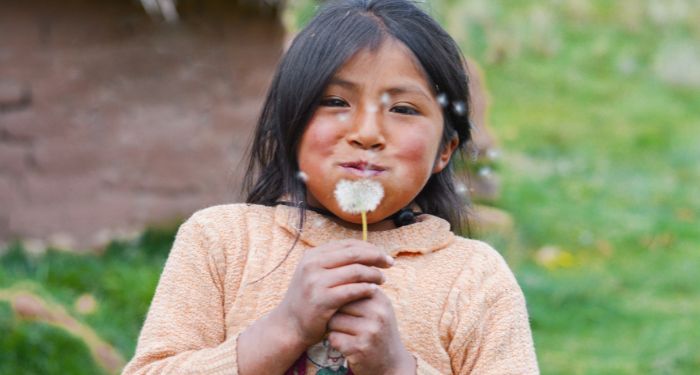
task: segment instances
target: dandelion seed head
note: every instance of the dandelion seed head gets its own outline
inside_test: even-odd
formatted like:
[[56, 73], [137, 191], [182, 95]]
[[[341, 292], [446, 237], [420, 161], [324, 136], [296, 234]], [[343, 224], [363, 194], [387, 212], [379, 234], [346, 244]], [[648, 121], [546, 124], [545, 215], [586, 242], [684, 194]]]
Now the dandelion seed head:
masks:
[[380, 101], [383, 106], [388, 106], [390, 103], [391, 98], [389, 93], [385, 92], [381, 95]]
[[500, 152], [499, 150], [494, 148], [491, 148], [487, 150], [487, 157], [491, 160], [496, 160], [500, 158]]
[[491, 175], [492, 171], [491, 167], [485, 166], [478, 170], [478, 175], [483, 177], [487, 177]]
[[308, 176], [305, 172], [301, 171], [299, 171], [296, 176], [297, 176], [298, 179], [305, 183], [306, 182], [308, 181]]
[[456, 114], [461, 116], [465, 114], [465, 106], [464, 102], [459, 101], [455, 101], [454, 103], [453, 101], [453, 109]]
[[374, 113], [378, 112], [379, 108], [377, 105], [371, 104], [367, 106], [366, 111], [370, 113]]
[[369, 212], [374, 210], [379, 205], [384, 194], [383, 186], [377, 181], [369, 179], [364, 179], [352, 181], [343, 179], [338, 182], [334, 191], [334, 195], [340, 207], [344, 212], [352, 214], [358, 214], [362, 212]]
[[460, 182], [456, 184], [456, 189], [457, 193], [461, 195], [465, 195], [466, 194], [468, 190], [465, 184], [461, 182]]
[[316, 218], [313, 223], [313, 226], [318, 228], [322, 226], [324, 221], [320, 218]]
[[439, 105], [444, 108], [445, 107], [448, 105], [448, 99], [446, 94], [445, 93], [441, 93], [439, 94], [438, 94], [437, 98], [436, 98]]
[[349, 115], [346, 113], [341, 113], [337, 115], [338, 120], [342, 122], [346, 122], [349, 118]]

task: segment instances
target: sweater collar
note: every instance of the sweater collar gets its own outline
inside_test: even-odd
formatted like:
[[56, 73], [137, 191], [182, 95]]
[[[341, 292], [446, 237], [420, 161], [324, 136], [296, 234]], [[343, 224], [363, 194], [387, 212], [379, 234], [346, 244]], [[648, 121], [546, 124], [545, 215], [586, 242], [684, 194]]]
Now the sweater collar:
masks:
[[[373, 244], [385, 250], [387, 254], [394, 257], [400, 253], [413, 253], [426, 254], [443, 248], [451, 244], [454, 239], [454, 235], [450, 230], [450, 226], [448, 222], [438, 217], [426, 214], [418, 215], [416, 223], [389, 230], [368, 232], [368, 242]], [[315, 247], [331, 241], [351, 238], [361, 239], [362, 231], [347, 228], [324, 216], [313, 211], [306, 210], [306, 219], [299, 238], [310, 246]], [[275, 222], [295, 236], [298, 232], [299, 216], [299, 209], [278, 204], [275, 210]]]

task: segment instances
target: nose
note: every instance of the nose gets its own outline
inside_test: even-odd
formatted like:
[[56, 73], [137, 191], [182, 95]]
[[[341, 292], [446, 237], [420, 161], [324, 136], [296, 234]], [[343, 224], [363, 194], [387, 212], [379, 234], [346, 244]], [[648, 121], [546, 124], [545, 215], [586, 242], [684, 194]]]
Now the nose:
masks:
[[347, 135], [347, 139], [351, 146], [368, 150], [378, 151], [384, 148], [386, 142], [382, 126], [381, 111], [371, 107], [358, 111], [354, 119], [352, 128]]

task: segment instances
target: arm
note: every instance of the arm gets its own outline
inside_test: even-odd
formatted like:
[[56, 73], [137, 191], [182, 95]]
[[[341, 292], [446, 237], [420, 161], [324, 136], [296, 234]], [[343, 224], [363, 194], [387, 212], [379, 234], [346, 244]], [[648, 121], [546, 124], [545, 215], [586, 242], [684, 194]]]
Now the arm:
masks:
[[479, 263], [487, 265], [481, 270], [478, 288], [473, 285], [475, 273], [473, 268], [466, 268], [454, 287], [449, 314], [452, 318], [450, 329], [453, 338], [449, 344], [448, 351], [452, 360], [453, 372], [460, 374], [539, 374], [524, 296], [512, 273], [500, 255], [488, 247], [486, 255]]
[[251, 325], [239, 338], [239, 369], [242, 374], [275, 373], [282, 373], [311, 345], [321, 340], [326, 331], [329, 318], [340, 307], [349, 302], [366, 298], [374, 294], [377, 289], [376, 284], [383, 282], [383, 275], [375, 267], [389, 267], [392, 261], [378, 249], [368, 246], [365, 242], [348, 240], [329, 243], [307, 251], [298, 264], [287, 291], [283, 300], [270, 314]]
[[[223, 303], [223, 272], [216, 266], [224, 263], [219, 245], [204, 234], [204, 229], [193, 217], [180, 228], [160, 281], [140, 337], [135, 356], [125, 369], [123, 374], [160, 373], [168, 372], [205, 374], [210, 373], [283, 373], [310, 344], [320, 340], [326, 328], [326, 322], [339, 306], [371, 295], [376, 289], [373, 284], [382, 282], [381, 272], [372, 267], [389, 267], [388, 259], [381, 251], [367, 247], [365, 243], [358, 241], [340, 241], [308, 251], [298, 266], [284, 299], [279, 306], [241, 332], [233, 332], [228, 338], [225, 331], [225, 315]], [[240, 264], [242, 269], [245, 259], [229, 260]], [[246, 255], [242, 251], [237, 255], [242, 258]]]
[[[226, 337], [223, 298], [224, 259], [216, 238], [208, 237], [194, 216], [180, 227], [174, 244], [167, 261], [138, 342], [136, 354], [124, 370], [123, 374], [179, 373], [218, 374], [284, 373], [307, 347], [289, 332], [294, 332], [277, 308], [242, 331]], [[243, 267], [245, 254], [242, 249], [238, 255], [240, 259], [229, 260], [240, 264], [239, 268]]]
[[124, 370], [123, 374], [136, 374], [178, 372], [183, 373], [215, 373], [223, 371], [237, 373], [236, 341], [237, 335], [227, 337], [225, 332], [222, 277], [212, 254], [216, 250], [214, 244], [204, 234], [202, 228], [193, 217], [180, 227], [162, 274], [139, 339], [135, 355]]

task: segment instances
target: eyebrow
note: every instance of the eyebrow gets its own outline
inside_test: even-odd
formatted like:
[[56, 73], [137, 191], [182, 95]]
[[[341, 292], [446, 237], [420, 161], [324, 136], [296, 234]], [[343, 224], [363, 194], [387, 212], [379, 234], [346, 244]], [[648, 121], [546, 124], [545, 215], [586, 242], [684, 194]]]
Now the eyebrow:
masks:
[[[426, 94], [425, 90], [416, 85], [407, 84], [409, 85], [398, 86], [383, 90], [391, 95], [397, 95], [407, 93], [414, 93], [419, 94], [429, 99], [434, 99], [430, 95]], [[338, 77], [333, 77], [329, 83], [329, 85], [335, 85], [343, 87], [349, 89], [355, 89], [359, 86], [355, 83]]]

